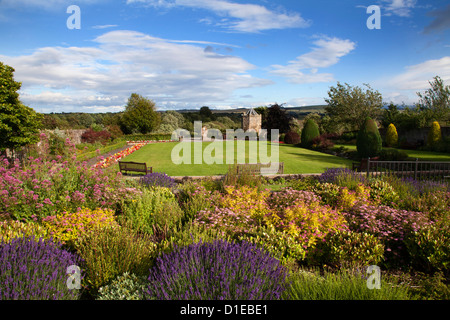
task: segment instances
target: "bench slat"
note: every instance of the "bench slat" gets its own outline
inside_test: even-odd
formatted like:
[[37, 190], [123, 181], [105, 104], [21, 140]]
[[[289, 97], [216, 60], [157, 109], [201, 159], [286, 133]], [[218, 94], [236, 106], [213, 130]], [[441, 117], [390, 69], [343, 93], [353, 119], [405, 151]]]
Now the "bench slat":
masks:
[[147, 167], [147, 164], [145, 163], [133, 162], [129, 162], [119, 161], [119, 164], [120, 172], [126, 171], [125, 172], [131, 171], [134, 172], [143, 172], [147, 174], [152, 172], [152, 167]]

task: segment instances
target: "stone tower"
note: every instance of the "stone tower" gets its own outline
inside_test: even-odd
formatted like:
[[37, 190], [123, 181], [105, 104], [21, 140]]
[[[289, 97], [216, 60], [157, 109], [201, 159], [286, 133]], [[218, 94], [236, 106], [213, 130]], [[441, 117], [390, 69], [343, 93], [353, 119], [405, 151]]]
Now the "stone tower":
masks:
[[259, 135], [261, 129], [262, 117], [260, 114], [258, 114], [253, 108], [243, 114], [242, 123], [242, 127], [245, 132], [252, 129], [256, 131]]

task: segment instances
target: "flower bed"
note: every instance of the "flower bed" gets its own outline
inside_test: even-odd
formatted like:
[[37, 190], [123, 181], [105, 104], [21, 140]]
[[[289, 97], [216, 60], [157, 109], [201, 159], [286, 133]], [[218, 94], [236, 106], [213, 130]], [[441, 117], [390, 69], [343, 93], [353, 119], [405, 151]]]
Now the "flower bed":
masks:
[[[290, 266], [345, 269], [348, 264], [360, 267], [377, 264], [386, 272], [411, 268], [415, 271], [433, 273], [440, 272], [448, 279], [450, 265], [449, 238], [450, 194], [446, 188], [438, 199], [434, 198], [436, 185], [427, 183], [411, 196], [415, 183], [400, 181], [366, 181], [351, 172], [326, 171], [321, 178], [287, 182], [288, 187], [272, 192], [258, 185], [226, 185], [222, 182], [202, 181], [177, 184], [162, 173], [156, 173], [137, 181], [108, 175], [100, 169], [83, 167], [75, 162], [33, 160], [25, 167], [0, 165], [0, 191], [2, 198], [0, 210], [10, 220], [0, 221], [0, 251], [3, 255], [3, 268], [23, 261], [40, 270], [34, 258], [13, 258], [8, 252], [10, 243], [18, 245], [27, 239], [28, 243], [19, 246], [34, 248], [28, 237], [33, 236], [39, 244], [51, 236], [62, 242], [58, 250], [50, 248], [49, 260], [59, 261], [60, 250], [68, 250], [85, 260], [82, 286], [91, 298], [117, 297], [117, 292], [127, 292], [121, 286], [132, 289], [120, 298], [195, 299], [275, 299], [297, 296], [283, 285], [284, 278], [295, 272]], [[8, 292], [27, 274], [22, 267], [5, 282]], [[78, 299], [78, 295], [63, 294], [54, 297]], [[9, 293], [3, 297], [9, 299], [17, 296]], [[48, 265], [42, 265], [43, 271], [48, 272]], [[131, 151], [143, 145], [133, 145]], [[47, 294], [36, 298], [49, 298]]]
[[176, 140], [141, 140], [137, 141], [126, 141], [128, 145], [141, 144], [156, 143], [173, 142], [179, 142]]
[[100, 161], [93, 166], [96, 168], [106, 168], [115, 163], [116, 163], [123, 158], [129, 155], [138, 150], [147, 144], [148, 143], [138, 143], [134, 144], [130, 147], [124, 150], [119, 152]]

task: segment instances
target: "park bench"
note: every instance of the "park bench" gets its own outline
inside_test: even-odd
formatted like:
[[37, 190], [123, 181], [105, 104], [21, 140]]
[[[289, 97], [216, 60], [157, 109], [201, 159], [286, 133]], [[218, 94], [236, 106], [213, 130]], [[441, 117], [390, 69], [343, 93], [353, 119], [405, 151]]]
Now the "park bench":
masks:
[[[237, 164], [237, 174], [244, 173], [255, 174], [253, 175], [261, 174], [261, 168], [268, 168], [272, 166], [272, 163], [267, 164], [263, 164], [259, 163], [253, 164], [247, 163], [249, 164]], [[274, 164], [278, 164], [278, 170], [276, 174], [283, 174], [284, 172], [284, 164], [285, 163], [281, 162], [280, 163], [276, 163]]]
[[120, 171], [121, 173], [136, 172], [141, 172], [146, 174], [151, 173], [152, 173], [152, 167], [147, 167], [147, 163], [133, 162], [129, 162], [119, 161], [119, 165]]

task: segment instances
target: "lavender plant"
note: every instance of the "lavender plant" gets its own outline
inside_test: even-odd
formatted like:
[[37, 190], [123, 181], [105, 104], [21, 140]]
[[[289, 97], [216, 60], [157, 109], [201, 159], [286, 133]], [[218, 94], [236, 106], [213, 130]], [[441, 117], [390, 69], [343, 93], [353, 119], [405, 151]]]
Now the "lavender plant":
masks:
[[333, 183], [339, 186], [343, 187], [347, 187], [352, 190], [358, 185], [365, 182], [365, 177], [354, 171], [350, 169], [346, 168], [329, 168], [324, 172], [317, 178], [320, 183]]
[[286, 287], [287, 270], [281, 265], [279, 261], [258, 247], [245, 241], [238, 243], [227, 242], [222, 240], [218, 240], [211, 243], [197, 243], [176, 249], [170, 253], [161, 255], [157, 260], [155, 265], [150, 271], [148, 289], [146, 293], [146, 298], [155, 298], [161, 300], [184, 299], [219, 300], [223, 299], [232, 300], [240, 299], [249, 300], [256, 299], [261, 300], [280, 299]]
[[[67, 284], [68, 276], [66, 273], [68, 267], [72, 265], [80, 266], [82, 261], [77, 255], [62, 249], [60, 245], [52, 240], [35, 239], [34, 237], [26, 237], [16, 238], [7, 243], [0, 243], [0, 300], [77, 300], [80, 296], [80, 290], [76, 289], [69, 289]], [[80, 275], [80, 281], [84, 276]]]
[[171, 177], [164, 173], [156, 172], [154, 172], [146, 175], [140, 178], [140, 184], [144, 185], [148, 187], [164, 187], [171, 188], [176, 186], [176, 182]]

